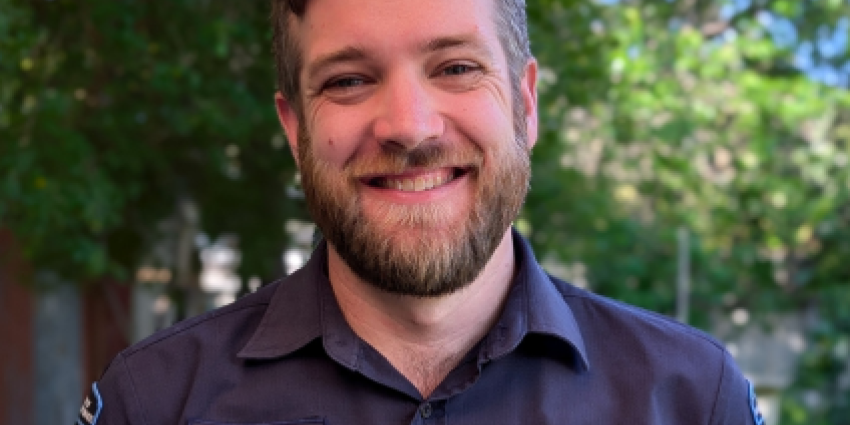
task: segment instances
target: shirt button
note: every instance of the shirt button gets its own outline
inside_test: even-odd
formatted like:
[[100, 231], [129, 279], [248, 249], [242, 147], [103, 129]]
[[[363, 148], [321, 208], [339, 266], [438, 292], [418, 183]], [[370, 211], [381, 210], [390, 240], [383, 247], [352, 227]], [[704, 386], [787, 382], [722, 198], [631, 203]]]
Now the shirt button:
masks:
[[432, 415], [433, 411], [432, 407], [430, 403], [426, 403], [422, 405], [421, 404], [419, 411], [422, 418], [427, 419]]

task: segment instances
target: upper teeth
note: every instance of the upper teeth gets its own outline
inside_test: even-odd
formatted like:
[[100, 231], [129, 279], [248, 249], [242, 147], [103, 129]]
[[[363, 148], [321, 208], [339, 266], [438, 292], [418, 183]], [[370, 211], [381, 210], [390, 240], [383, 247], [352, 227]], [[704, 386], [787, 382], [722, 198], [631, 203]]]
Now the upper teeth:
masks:
[[412, 177], [391, 177], [378, 179], [378, 184], [383, 187], [388, 188], [394, 188], [403, 191], [413, 191], [415, 192], [427, 190], [440, 186], [452, 180], [451, 174], [447, 173], [436, 173], [422, 176]]

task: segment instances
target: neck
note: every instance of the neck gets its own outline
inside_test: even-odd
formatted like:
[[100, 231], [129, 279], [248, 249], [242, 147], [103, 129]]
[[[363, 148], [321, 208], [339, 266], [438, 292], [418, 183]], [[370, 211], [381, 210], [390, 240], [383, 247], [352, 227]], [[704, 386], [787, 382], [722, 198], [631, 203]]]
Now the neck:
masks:
[[329, 245], [328, 267], [330, 280], [335, 296], [347, 321], [357, 335], [384, 355], [394, 367], [413, 383], [426, 398], [464, 356], [495, 324], [513, 278], [515, 263], [511, 233], [509, 228], [496, 250], [477, 278], [468, 286], [451, 294], [439, 297], [424, 298], [391, 294], [380, 290], [356, 276], [336, 252], [333, 246]]

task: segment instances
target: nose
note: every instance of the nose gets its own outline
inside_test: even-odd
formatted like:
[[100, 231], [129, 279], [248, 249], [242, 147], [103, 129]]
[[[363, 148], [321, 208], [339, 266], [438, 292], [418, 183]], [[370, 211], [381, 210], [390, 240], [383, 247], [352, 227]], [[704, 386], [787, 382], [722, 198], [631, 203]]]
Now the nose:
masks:
[[386, 81], [379, 99], [380, 104], [376, 109], [377, 114], [374, 124], [374, 135], [382, 147], [410, 151], [426, 141], [437, 139], [442, 136], [444, 129], [444, 122], [435, 105], [436, 101], [429, 92], [427, 84], [414, 75], [407, 76], [397, 76]]

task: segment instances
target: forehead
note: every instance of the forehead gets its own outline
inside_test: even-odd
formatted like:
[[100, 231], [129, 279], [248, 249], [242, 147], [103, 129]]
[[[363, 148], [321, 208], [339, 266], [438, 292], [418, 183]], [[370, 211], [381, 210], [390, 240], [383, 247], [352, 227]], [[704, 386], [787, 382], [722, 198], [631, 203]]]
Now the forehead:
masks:
[[305, 59], [309, 62], [311, 58], [352, 45], [379, 53], [383, 51], [394, 54], [415, 48], [441, 38], [462, 36], [466, 38], [472, 37], [485, 44], [498, 45], [497, 28], [495, 24], [494, 0], [310, 0], [304, 16], [293, 28], [297, 33]]

